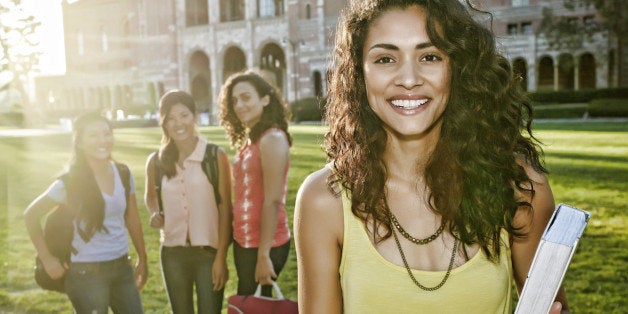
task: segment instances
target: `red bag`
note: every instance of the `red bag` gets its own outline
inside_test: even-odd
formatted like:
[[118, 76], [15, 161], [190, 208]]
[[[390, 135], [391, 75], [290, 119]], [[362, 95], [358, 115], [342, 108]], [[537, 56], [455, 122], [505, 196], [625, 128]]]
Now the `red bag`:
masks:
[[277, 283], [273, 281], [273, 285], [276, 297], [277, 298], [272, 298], [261, 296], [261, 285], [258, 286], [254, 295], [233, 295], [228, 298], [228, 314], [298, 314], [298, 307], [297, 302], [284, 298]]

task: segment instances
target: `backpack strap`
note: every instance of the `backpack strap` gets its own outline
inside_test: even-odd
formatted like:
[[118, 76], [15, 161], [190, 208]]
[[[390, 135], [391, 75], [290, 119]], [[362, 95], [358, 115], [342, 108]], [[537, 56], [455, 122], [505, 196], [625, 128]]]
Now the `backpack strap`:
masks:
[[206, 147], [206, 151], [202, 161], [202, 168], [209, 180], [213, 187], [216, 203], [218, 206], [221, 202], [221, 198], [219, 190], [219, 171], [217, 155], [218, 147], [216, 144], [211, 143], [207, 143]]
[[130, 170], [127, 165], [120, 163], [116, 162], [115, 165], [118, 171], [125, 190], [126, 205], [125, 214], [126, 216], [126, 212], [128, 212], [130, 192], [131, 187], [130, 186]]
[[153, 168], [154, 179], [155, 191], [157, 194], [159, 213], [163, 216], [164, 212], [163, 208], [163, 204], [161, 192], [162, 177], [163, 175], [161, 171], [161, 167], [159, 167], [159, 161], [158, 159], [159, 151], [154, 151], [150, 156], [150, 163]]

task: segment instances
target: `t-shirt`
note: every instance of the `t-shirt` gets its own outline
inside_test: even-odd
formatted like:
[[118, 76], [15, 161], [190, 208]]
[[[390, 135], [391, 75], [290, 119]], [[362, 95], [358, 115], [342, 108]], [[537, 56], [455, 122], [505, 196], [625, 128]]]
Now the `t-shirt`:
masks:
[[[71, 262], [99, 262], [112, 260], [127, 254], [129, 250], [128, 237], [125, 220], [126, 202], [126, 196], [124, 186], [117, 168], [112, 161], [111, 166], [114, 172], [114, 190], [112, 195], [102, 192], [105, 205], [105, 214], [103, 225], [108, 231], [103, 230], [95, 232], [89, 241], [85, 242], [78, 233], [76, 225], [72, 245], [78, 252], [71, 255]], [[59, 179], [53, 182], [45, 193], [49, 197], [59, 203], [67, 203], [67, 195], [66, 188], [62, 180]], [[130, 173], [130, 188], [129, 195], [135, 195], [135, 183], [132, 173]]]

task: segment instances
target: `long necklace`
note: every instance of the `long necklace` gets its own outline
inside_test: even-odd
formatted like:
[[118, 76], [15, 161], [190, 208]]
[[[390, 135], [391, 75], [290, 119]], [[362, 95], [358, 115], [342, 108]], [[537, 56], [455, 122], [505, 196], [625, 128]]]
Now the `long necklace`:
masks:
[[391, 222], [399, 232], [405, 238], [410, 241], [414, 243], [419, 245], [423, 245], [429, 243], [439, 237], [443, 230], [445, 225], [443, 219], [440, 226], [435, 233], [423, 239], [419, 239], [415, 238], [408, 233], [400, 224], [397, 219], [396, 216], [389, 211]]
[[427, 287], [418, 282], [414, 276], [409, 266], [402, 248], [397, 235], [393, 229], [392, 231], [393, 235], [398, 249], [400, 253], [401, 257], [408, 274], [416, 286], [423, 290], [428, 291], [434, 291], [442, 287], [445, 283], [450, 275], [454, 262], [456, 254], [458, 243], [457, 239], [454, 236], [454, 241], [452, 253], [449, 265], [446, 273], [444, 277], [439, 284], [433, 287]]

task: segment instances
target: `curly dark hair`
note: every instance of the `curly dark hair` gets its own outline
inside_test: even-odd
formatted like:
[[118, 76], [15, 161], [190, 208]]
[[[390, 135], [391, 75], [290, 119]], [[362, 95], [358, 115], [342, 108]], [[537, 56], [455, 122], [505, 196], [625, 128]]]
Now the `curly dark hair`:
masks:
[[174, 105], [181, 104], [190, 110], [190, 112], [196, 117], [197, 112], [195, 103], [193, 97], [187, 92], [179, 90], [170, 90], [161, 97], [159, 101], [159, 122], [163, 131], [160, 150], [159, 152], [158, 165], [163, 173], [169, 178], [171, 178], [176, 175], [176, 167], [175, 165], [179, 157], [179, 152], [177, 147], [168, 132], [165, 124], [168, 115]]
[[[428, 36], [433, 44], [450, 57], [450, 97], [442, 118], [441, 136], [425, 168], [425, 180], [430, 192], [428, 202], [433, 211], [441, 215], [450, 232], [466, 244], [478, 243], [489, 259], [496, 261], [500, 253], [499, 238], [500, 230], [505, 229], [514, 236], [526, 236], [512, 224], [515, 213], [522, 206], [531, 210], [531, 203], [518, 201], [515, 197], [515, 189], [533, 196], [534, 192], [525, 170], [516, 162], [518, 158], [524, 160], [539, 172], [547, 172], [542, 165], [540, 143], [532, 136], [531, 127], [532, 114], [530, 105], [519, 88], [508, 61], [496, 51], [494, 36], [491, 31], [476, 21], [466, 7], [457, 0], [367, 0], [351, 2], [343, 13], [336, 34], [325, 119], [330, 127], [325, 139], [327, 157], [333, 164], [336, 175], [328, 180], [330, 190], [339, 182], [352, 193], [352, 212], [361, 219], [374, 222], [373, 240], [378, 242], [391, 236], [391, 227], [385, 189], [387, 170], [382, 158], [387, 142], [387, 134], [380, 120], [368, 104], [362, 63], [365, 40], [372, 22], [388, 10], [420, 5], [426, 12]], [[377, 228], [384, 228], [383, 236], [378, 236]], [[467, 6], [476, 13], [481, 12], [474, 9], [467, 1]]]
[[[290, 117], [290, 113], [282, 96], [279, 91], [256, 72], [250, 70], [246, 70], [234, 74], [230, 76], [222, 87], [219, 100], [219, 117], [222, 125], [225, 129], [231, 143], [232, 148], [240, 149], [245, 143], [248, 137], [253, 142], [257, 141], [262, 134], [268, 129], [272, 127], [278, 128], [284, 131], [287, 136], [290, 146], [292, 143], [292, 138], [288, 131], [288, 122]], [[260, 98], [268, 95], [270, 99], [269, 104], [264, 107], [260, 121], [255, 124], [248, 133], [245, 126], [238, 118], [234, 110], [232, 96], [233, 87], [239, 82], [248, 82], [254, 87]]]

